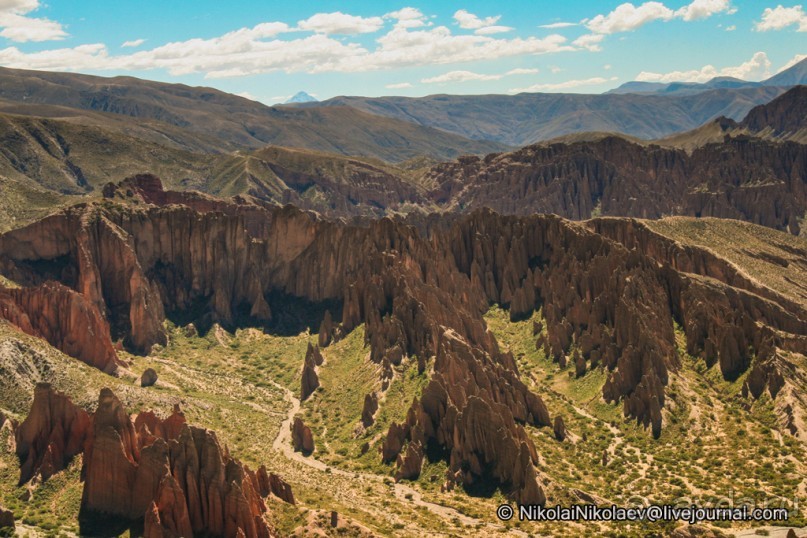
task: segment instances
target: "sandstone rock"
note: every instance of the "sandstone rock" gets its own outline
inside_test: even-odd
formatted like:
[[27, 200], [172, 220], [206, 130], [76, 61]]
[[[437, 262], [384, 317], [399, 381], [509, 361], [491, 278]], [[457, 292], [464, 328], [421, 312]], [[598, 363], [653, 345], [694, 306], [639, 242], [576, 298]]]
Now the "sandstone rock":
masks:
[[310, 355], [307, 355], [304, 363], [301, 380], [301, 401], [305, 401], [319, 386], [319, 381], [316, 369], [314, 356]]
[[553, 431], [555, 438], [559, 441], [564, 441], [567, 434], [564, 422], [561, 416], [557, 415], [555, 419], [554, 424]]
[[362, 425], [366, 428], [370, 426], [374, 423], [374, 415], [378, 408], [378, 397], [375, 392], [365, 395], [361, 418]]
[[395, 480], [408, 479], [413, 480], [418, 478], [421, 472], [424, 455], [423, 447], [419, 441], [412, 441], [407, 446], [405, 453], [398, 455], [397, 464], [398, 469], [395, 475]]
[[327, 347], [332, 342], [333, 338], [334, 326], [332, 316], [330, 310], [326, 310], [324, 316], [323, 320], [320, 326], [318, 334], [318, 344], [320, 348]]
[[[68, 458], [83, 450], [85, 480], [80, 513], [94, 517], [143, 522], [145, 536], [177, 537], [198, 534], [263, 538], [271, 534], [263, 516], [267, 509], [260, 495], [260, 484], [255, 475], [221, 448], [214, 433], [187, 425], [178, 406], [167, 419], [160, 419], [150, 412], [141, 413], [134, 422], [115, 395], [108, 389], [101, 390], [97, 411], [91, 416], [71, 404], [68, 399], [44, 384], [37, 388], [30, 414], [19, 430], [19, 454], [21, 458], [23, 481], [31, 477], [33, 469], [45, 476], [63, 467]], [[267, 476], [268, 488], [293, 501], [290, 488], [281, 479]]]
[[152, 368], [147, 368], [141, 376], [140, 382], [142, 387], [149, 387], [155, 385], [158, 379], [156, 371]]
[[313, 452], [315, 447], [312, 433], [309, 427], [305, 425], [300, 417], [295, 417], [292, 427], [292, 444], [295, 451], [300, 451], [307, 455]]
[[37, 474], [44, 482], [54, 474], [66, 468], [75, 456], [84, 452], [92, 426], [92, 420], [88, 413], [73, 404], [68, 397], [56, 391], [48, 384], [41, 383], [36, 386], [31, 409], [27, 417], [16, 430], [16, 451], [21, 463], [19, 485], [28, 482]]
[[279, 475], [272, 473], [268, 473], [265, 466], [261, 466], [257, 472], [256, 477], [259, 489], [258, 490], [261, 496], [266, 497], [271, 494], [290, 504], [295, 504], [293, 493], [290, 485], [283, 480]]

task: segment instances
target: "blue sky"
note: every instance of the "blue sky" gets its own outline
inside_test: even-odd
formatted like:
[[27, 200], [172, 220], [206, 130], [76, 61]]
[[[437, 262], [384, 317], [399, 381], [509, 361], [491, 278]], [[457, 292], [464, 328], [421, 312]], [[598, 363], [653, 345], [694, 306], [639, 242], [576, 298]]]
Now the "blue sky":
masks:
[[134, 2], [39, 0], [0, 0], [0, 65], [18, 68], [74, 71], [108, 76], [129, 75], [156, 80], [214, 87], [272, 104], [303, 90], [323, 99], [339, 95], [407, 95], [542, 92], [601, 92], [631, 80], [664, 81], [705, 81], [719, 74], [760, 81], [807, 54], [807, 13], [800, 4], [741, 0], [671, 0], [628, 3], [604, 1], [415, 2], [407, 1], [273, 1], [145, 0]]

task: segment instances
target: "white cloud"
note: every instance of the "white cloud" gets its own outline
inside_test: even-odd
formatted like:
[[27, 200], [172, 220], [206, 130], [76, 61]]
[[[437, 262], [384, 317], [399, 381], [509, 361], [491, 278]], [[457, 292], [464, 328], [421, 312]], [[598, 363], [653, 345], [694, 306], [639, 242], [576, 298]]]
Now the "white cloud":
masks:
[[563, 69], [557, 66], [550, 66], [550, 69], [551, 73], [556, 74], [563, 71]]
[[508, 93], [541, 92], [549, 91], [552, 92], [588, 86], [595, 86], [604, 84], [608, 82], [617, 80], [617, 77], [612, 77], [608, 79], [601, 77], [596, 77], [592, 78], [579, 80], [571, 80], [559, 83], [551, 83], [537, 84], [524, 88], [515, 88], [508, 91]]
[[731, 11], [730, 0], [695, 0], [690, 4], [683, 7], [676, 11], [675, 15], [681, 18], [685, 21], [690, 21], [704, 19], [721, 12], [726, 12]]
[[573, 46], [585, 49], [592, 52], [598, 52], [602, 50], [600, 44], [603, 40], [605, 36], [602, 34], [587, 34], [578, 38], [572, 42]]
[[324, 34], [332, 34], [351, 35], [376, 32], [383, 27], [384, 22], [381, 17], [371, 17], [367, 18], [350, 15], [338, 11], [331, 13], [318, 13], [304, 20], [298, 22], [298, 28], [302, 30], [311, 31]]
[[446, 83], [455, 82], [478, 81], [498, 80], [502, 78], [502, 75], [488, 75], [476, 73], [468, 71], [453, 71], [437, 76], [420, 80], [423, 83]]
[[398, 28], [419, 28], [429, 25], [426, 17], [418, 8], [406, 7], [403, 9], [385, 14], [383, 18], [396, 20], [395, 26]]
[[725, 76], [754, 81], [758, 81], [770, 76], [771, 63], [767, 56], [764, 52], [757, 52], [751, 59], [737, 66], [726, 67], [719, 70], [710, 64], [701, 68], [687, 71], [676, 71], [665, 73], [642, 72], [636, 77], [637, 81], [666, 83], [673, 82], [693, 82], [702, 83], [719, 76]]
[[408, 82], [402, 82], [404, 83], [399, 83], [387, 84], [384, 88], [391, 89], [403, 89], [410, 88], [414, 85]]
[[538, 74], [540, 71], [536, 68], [515, 68], [505, 73], [506, 76], [523, 75], [534, 74]]
[[76, 47], [24, 52], [13, 46], [0, 50], [0, 65], [19, 68], [49, 70], [104, 70], [137, 71], [163, 69], [175, 76], [201, 72], [207, 78], [240, 77], [275, 71], [316, 73], [325, 72], [362, 72], [411, 66], [441, 65], [579, 50], [586, 47], [570, 45], [564, 36], [553, 34], [539, 39], [533, 36], [508, 38], [485, 35], [455, 34], [445, 26], [431, 27], [427, 17], [415, 8], [406, 8], [383, 16], [396, 21], [392, 28], [368, 45], [346, 38], [337, 38], [323, 32], [348, 31], [346, 18], [337, 26], [332, 19], [312, 18], [306, 19], [308, 28], [321, 30], [309, 35], [298, 35], [291, 39], [287, 33], [300, 30], [282, 22], [265, 22], [252, 27], [235, 30], [220, 36], [206, 39], [197, 38], [169, 43], [147, 50], [139, 50], [126, 54], [112, 55], [105, 44], [89, 44]]
[[126, 41], [120, 46], [125, 47], [137, 47], [141, 45], [145, 42], [145, 39], [138, 39], [134, 40]]
[[579, 23], [567, 22], [557, 22], [553, 23], [537, 26], [540, 28], [551, 29], [557, 29], [570, 27], [577, 26]]
[[494, 25], [502, 16], [493, 16], [482, 19], [464, 9], [460, 9], [454, 13], [453, 17], [462, 29], [477, 29]]
[[602, 67], [606, 70], [608, 70], [612, 69], [612, 65], [610, 64], [606, 64]]
[[725, 31], [729, 32], [734, 31], [737, 29], [736, 25], [730, 25], [725, 28]]
[[659, 2], [651, 1], [642, 4], [637, 7], [630, 3], [624, 3], [620, 5], [607, 15], [597, 15], [586, 23], [586, 27], [594, 33], [610, 34], [635, 30], [647, 23], [657, 20], [669, 20], [673, 18], [674, 12]]
[[474, 33], [478, 35], [489, 35], [509, 32], [513, 30], [512, 27], [497, 25], [492, 26], [488, 26], [477, 29]]
[[807, 15], [801, 5], [796, 5], [792, 7], [785, 7], [779, 5], [775, 8], [767, 8], [762, 12], [761, 21], [756, 23], [755, 28], [758, 31], [780, 30], [793, 25], [798, 26], [797, 31], [802, 32], [807, 32]]
[[692, 2], [674, 11], [660, 2], [654, 1], [645, 2], [637, 6], [631, 3], [623, 3], [606, 15], [598, 15], [589, 20], [582, 21], [588, 29], [595, 33], [606, 34], [633, 31], [648, 23], [655, 21], [669, 21], [676, 17], [688, 22], [706, 18], [718, 13], [725, 12], [731, 14], [737, 11], [730, 4], [730, 0], [693, 0]]
[[62, 39], [68, 36], [60, 23], [44, 18], [35, 18], [25, 16], [40, 7], [39, 0], [0, 0], [0, 36], [15, 42], [37, 42]]
[[777, 74], [795, 65], [805, 59], [807, 59], [807, 54], [796, 54], [794, 57], [778, 70], [776, 72]]

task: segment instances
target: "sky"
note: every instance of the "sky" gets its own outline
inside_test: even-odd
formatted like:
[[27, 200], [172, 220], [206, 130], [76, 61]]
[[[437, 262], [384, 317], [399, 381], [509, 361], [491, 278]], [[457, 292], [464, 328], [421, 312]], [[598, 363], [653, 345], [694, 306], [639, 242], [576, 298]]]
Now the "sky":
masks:
[[600, 93], [632, 80], [659, 82], [682, 81], [703, 82], [719, 75], [756, 81], [766, 78], [807, 56], [807, 11], [801, 4], [748, 0], [671, 0], [625, 3], [600, 0], [571, 1], [513, 0], [498, 2], [467, 1], [453, 2], [296, 0], [292, 1], [150, 0], [109, 2], [97, 0], [0, 0], [0, 65], [13, 68], [79, 72], [104, 76], [128, 75], [153, 80], [212, 87], [269, 104], [283, 102], [298, 91], [305, 91], [321, 100], [340, 95], [364, 96], [544, 92]]

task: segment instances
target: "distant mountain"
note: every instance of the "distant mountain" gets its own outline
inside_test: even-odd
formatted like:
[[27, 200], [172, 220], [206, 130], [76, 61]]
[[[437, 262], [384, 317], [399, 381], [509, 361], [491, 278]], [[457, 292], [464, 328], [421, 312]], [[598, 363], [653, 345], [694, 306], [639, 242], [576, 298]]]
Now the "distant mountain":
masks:
[[704, 83], [679, 82], [661, 83], [630, 81], [608, 92], [614, 94], [669, 94], [696, 93], [714, 89], [729, 89], [754, 88], [762, 86], [785, 87], [807, 84], [807, 57], [805, 59], [774, 76], [760, 82], [752, 82], [732, 77], [716, 77]]
[[300, 91], [285, 102], [286, 104], [299, 103], [305, 103], [318, 102], [318, 100], [309, 94], [304, 91]]
[[807, 84], [807, 57], [790, 68], [781, 72], [765, 81], [765, 85], [782, 86], [802, 85]]
[[68, 73], [57, 73], [0, 68], [0, 108], [7, 113], [67, 118], [77, 123], [88, 123], [158, 143], [188, 150], [223, 151], [258, 148], [269, 144], [383, 159], [389, 162], [398, 162], [422, 156], [448, 160], [462, 154], [482, 154], [506, 148], [500, 143], [476, 141], [424, 126], [371, 114], [347, 107], [311, 108], [273, 107], [213, 89], [155, 82], [129, 77], [108, 78]]
[[753, 107], [767, 102], [784, 92], [785, 88], [771, 87], [716, 89], [704, 92], [680, 95], [662, 95], [606, 94], [600, 95], [570, 94], [466, 95], [436, 95], [419, 98], [395, 97], [337, 97], [314, 105], [314, 109], [332, 106], [348, 106], [368, 112], [439, 129], [476, 140], [491, 140], [513, 146], [522, 146], [570, 134], [590, 131], [623, 133], [627, 135], [650, 140], [693, 129], [714, 118], [724, 116], [739, 120]]
[[739, 122], [723, 117], [715, 119], [694, 130], [676, 134], [656, 141], [660, 145], [692, 150], [710, 143], [721, 142], [728, 136], [750, 136], [779, 142], [792, 141], [807, 144], [807, 86], [801, 85], [789, 90], [769, 103], [755, 107]]

